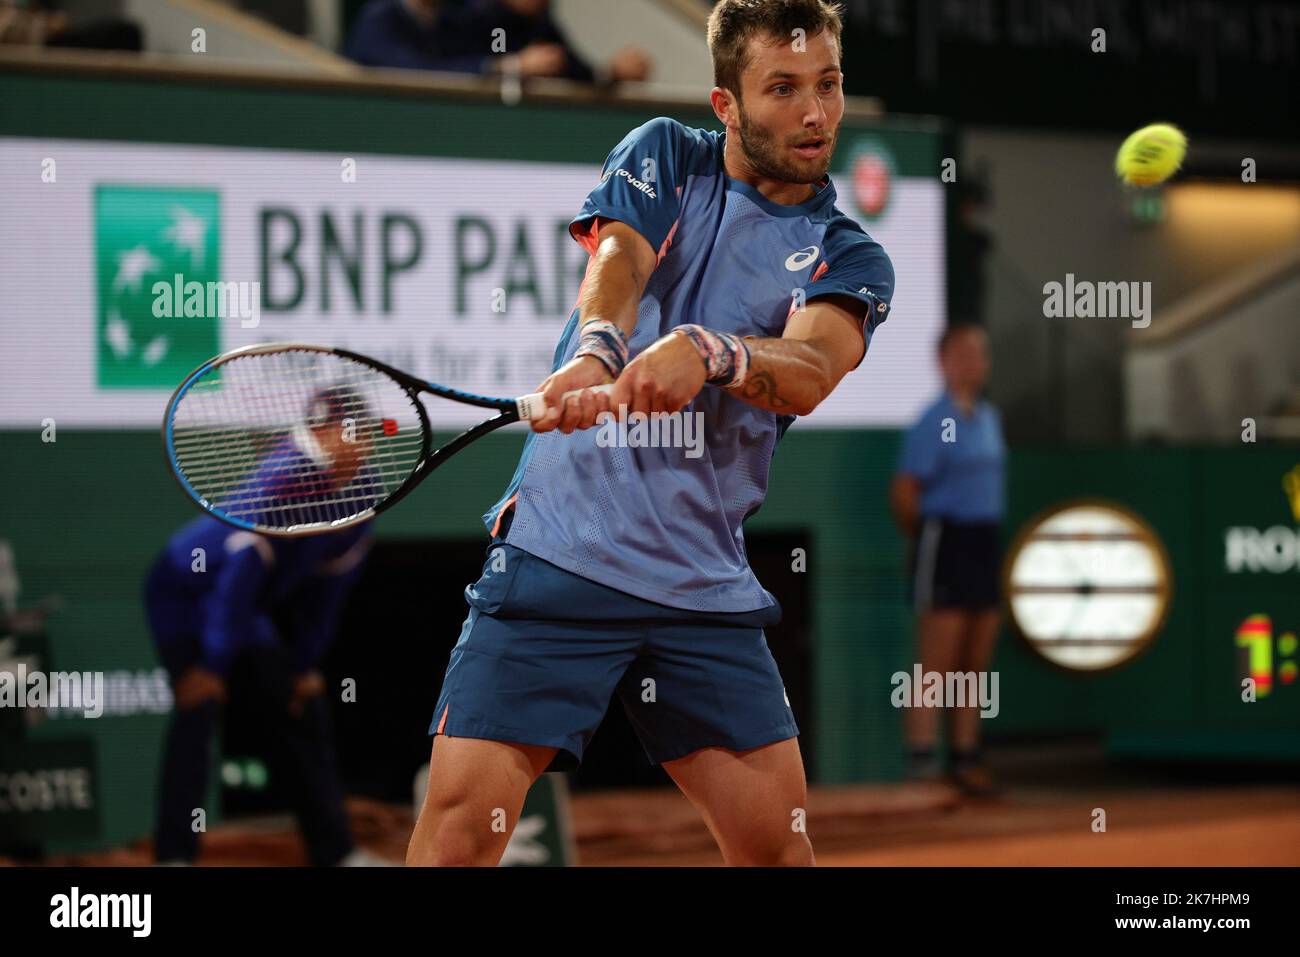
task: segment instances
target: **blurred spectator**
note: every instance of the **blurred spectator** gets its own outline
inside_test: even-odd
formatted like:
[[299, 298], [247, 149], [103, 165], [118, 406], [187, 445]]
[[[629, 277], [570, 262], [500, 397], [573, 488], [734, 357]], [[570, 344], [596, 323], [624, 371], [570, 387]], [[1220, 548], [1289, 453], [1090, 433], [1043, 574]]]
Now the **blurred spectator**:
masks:
[[468, 72], [482, 72], [487, 58], [484, 52], [467, 52], [464, 42], [466, 12], [460, 7], [445, 6], [436, 0], [372, 0], [358, 14], [349, 32], [345, 55], [364, 66]]
[[109, 17], [76, 23], [50, 0], [0, 0], [0, 44], [93, 49], [140, 51], [142, 47], [141, 29], [133, 22], [125, 19]]
[[550, 0], [477, 0], [469, 9], [467, 44], [482, 43], [490, 54], [494, 30], [501, 29], [505, 45], [504, 56], [494, 57], [487, 70], [499, 72], [516, 71], [523, 76], [558, 76], [582, 82], [616, 83], [626, 81], [643, 81], [648, 78], [651, 64], [648, 55], [638, 47], [626, 46], [617, 51], [606, 67], [596, 70], [576, 52], [551, 16]]
[[460, 6], [430, 0], [374, 0], [362, 9], [351, 29], [347, 45], [347, 56], [363, 65], [485, 74], [512, 73], [525, 77], [546, 76], [605, 83], [646, 80], [651, 61], [641, 49], [627, 46], [617, 52], [608, 65], [598, 72], [575, 51], [550, 15], [549, 0], [485, 0]]

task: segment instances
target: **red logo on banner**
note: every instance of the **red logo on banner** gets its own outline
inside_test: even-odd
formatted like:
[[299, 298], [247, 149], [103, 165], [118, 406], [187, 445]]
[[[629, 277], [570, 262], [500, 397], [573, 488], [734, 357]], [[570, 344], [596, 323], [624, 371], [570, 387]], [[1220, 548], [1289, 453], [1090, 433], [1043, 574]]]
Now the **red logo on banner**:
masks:
[[882, 212], [888, 201], [891, 187], [891, 173], [888, 165], [880, 155], [866, 154], [857, 158], [852, 173], [855, 200], [860, 209], [869, 216], [877, 216]]

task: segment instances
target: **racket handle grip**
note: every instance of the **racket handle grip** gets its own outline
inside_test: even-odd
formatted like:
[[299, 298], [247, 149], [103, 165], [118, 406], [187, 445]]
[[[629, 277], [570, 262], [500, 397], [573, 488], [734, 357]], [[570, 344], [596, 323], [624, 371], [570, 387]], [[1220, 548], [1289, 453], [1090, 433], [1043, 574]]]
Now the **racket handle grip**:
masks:
[[[521, 420], [526, 421], [542, 417], [547, 410], [542, 392], [519, 397], [516, 402]], [[605, 384], [589, 387], [590, 391], [597, 393], [607, 393], [613, 390], [614, 383]], [[576, 396], [588, 389], [580, 389], [567, 392], [564, 397], [566, 399], [572, 396]]]

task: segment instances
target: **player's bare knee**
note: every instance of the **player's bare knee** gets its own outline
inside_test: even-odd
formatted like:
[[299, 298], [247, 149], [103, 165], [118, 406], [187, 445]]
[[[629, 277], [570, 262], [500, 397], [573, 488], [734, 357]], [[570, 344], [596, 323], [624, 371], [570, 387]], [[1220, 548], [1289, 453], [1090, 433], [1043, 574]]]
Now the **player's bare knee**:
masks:
[[790, 822], [773, 820], [765, 826], [757, 827], [751, 822], [748, 826], [735, 828], [735, 834], [722, 836], [722, 845], [726, 862], [734, 866], [806, 866], [813, 863], [811, 843], [805, 831], [792, 826]]
[[463, 831], [444, 828], [428, 836], [425, 840], [418, 842], [414, 840], [408, 848], [406, 866], [439, 867], [461, 867], [485, 864], [484, 853], [485, 849], [478, 844], [471, 835]]
[[467, 803], [445, 807], [426, 802], [407, 851], [407, 866], [471, 866], [495, 863], [508, 836], [499, 828], [494, 828], [491, 815], [485, 812], [480, 813]]

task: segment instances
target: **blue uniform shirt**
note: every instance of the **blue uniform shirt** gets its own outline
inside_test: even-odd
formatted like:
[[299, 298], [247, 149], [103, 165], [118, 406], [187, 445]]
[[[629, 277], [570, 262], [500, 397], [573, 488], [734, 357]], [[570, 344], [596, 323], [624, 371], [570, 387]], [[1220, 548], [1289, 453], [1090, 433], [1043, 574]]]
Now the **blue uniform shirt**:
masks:
[[[898, 473], [915, 477], [921, 485], [920, 515], [971, 523], [1001, 521], [1005, 511], [1005, 446], [998, 411], [989, 403], [981, 399], [975, 405], [971, 416], [967, 419], [950, 395], [946, 393], [927, 408], [906, 435], [897, 469]], [[951, 419], [953, 442], [944, 442], [945, 419]]]
[[[302, 673], [317, 665], [332, 641], [345, 598], [360, 572], [370, 544], [369, 522], [326, 534], [292, 539], [272, 538], [237, 530], [209, 516], [201, 516], [180, 529], [171, 539], [151, 574], [146, 595], [157, 640], [162, 644], [199, 640], [201, 661], [208, 670], [225, 675], [241, 646], [283, 640], [290, 650], [294, 669]], [[196, 549], [202, 549], [204, 571], [195, 571]]]
[[[627, 443], [612, 447], [600, 428], [529, 435], [515, 476], [499, 502], [483, 517], [495, 529], [504, 508], [516, 508], [506, 541], [566, 570], [637, 597], [673, 607], [710, 612], [746, 612], [772, 606], [775, 599], [759, 584], [747, 561], [741, 523], [763, 503], [775, 446], [793, 419], [757, 408], [708, 385], [683, 412], [682, 426], [700, 424], [700, 445], [694, 449]], [[798, 289], [808, 302], [827, 295], [846, 295], [865, 303], [864, 338], [884, 319], [895, 283], [892, 264], [880, 245], [834, 206], [835, 190], [827, 177], [813, 197], [797, 205], [780, 205], [726, 174], [722, 158], [726, 134], [690, 128], [662, 117], [633, 130], [609, 155], [600, 181], [569, 228], [590, 253], [596, 246], [590, 229], [598, 216], [634, 227], [658, 253], [659, 261], [639, 304], [637, 324], [629, 343], [632, 358], [679, 325], [691, 323], [744, 336], [781, 337]], [[556, 369], [576, 352], [579, 309], [575, 308], [555, 352]]]
[[[290, 647], [294, 668], [299, 672], [315, 667], [331, 643], [345, 598], [360, 572], [371, 538], [369, 521], [328, 533], [292, 538], [266, 536], [233, 528], [207, 515], [194, 520], [175, 533], [149, 575], [146, 596], [156, 639], [162, 644], [200, 643], [200, 659], [208, 670], [224, 675], [241, 645], [282, 639]], [[342, 519], [383, 494], [377, 470], [366, 462], [348, 484], [330, 492], [320, 453], [304, 430], [292, 434], [270, 451], [224, 505], [246, 520], [290, 524]], [[202, 570], [196, 570], [196, 549], [202, 549]]]

